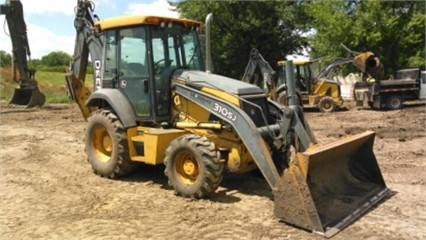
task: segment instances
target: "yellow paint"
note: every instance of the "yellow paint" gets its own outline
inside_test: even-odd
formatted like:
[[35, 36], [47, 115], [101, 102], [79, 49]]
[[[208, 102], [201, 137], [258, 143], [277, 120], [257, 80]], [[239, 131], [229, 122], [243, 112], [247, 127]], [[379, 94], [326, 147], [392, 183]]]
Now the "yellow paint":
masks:
[[68, 75], [67, 77], [71, 78], [71, 80], [70, 84], [72, 85], [72, 90], [73, 88], [75, 96], [75, 100], [80, 109], [81, 112], [85, 120], [86, 119], [87, 119], [94, 110], [94, 108], [86, 106], [86, 102], [89, 97], [91, 93], [91, 90], [85, 86], [84, 81], [85, 80], [78, 79], [72, 75]]
[[210, 88], [205, 87], [200, 90], [203, 92], [205, 92], [209, 94], [210, 95], [215, 96], [225, 101], [226, 102], [239, 106], [240, 104], [240, 100], [235, 96], [222, 90]]
[[112, 142], [111, 137], [107, 131], [104, 127], [98, 127], [94, 129], [93, 130], [93, 134], [91, 138], [87, 140], [92, 141], [92, 144], [94, 148], [94, 152], [97, 156], [100, 161], [102, 162], [106, 162], [110, 161], [113, 149], [113, 145]]
[[[163, 163], [164, 158], [166, 150], [170, 143], [172, 141], [178, 137], [188, 133], [187, 131], [175, 129], [165, 129], [142, 127], [137, 127], [133, 128], [129, 128], [127, 131], [129, 144], [129, 150], [130, 158], [134, 161], [139, 161], [143, 162], [147, 164], [155, 165]], [[143, 144], [143, 155], [138, 155], [135, 145], [135, 143]]]
[[[298, 59], [294, 59], [293, 61], [292, 59], [293, 65], [307, 65], [313, 63], [312, 61], [308, 60]], [[288, 61], [279, 61], [277, 62], [278, 66], [285, 66], [287, 62]]]
[[103, 31], [108, 29], [112, 29], [137, 25], [158, 25], [162, 22], [167, 23], [165, 24], [172, 23], [181, 23], [187, 26], [194, 25], [200, 28], [203, 28], [203, 23], [197, 21], [186, 19], [172, 18], [168, 17], [152, 16], [120, 16], [116, 17], [113, 17], [101, 20], [94, 24]]

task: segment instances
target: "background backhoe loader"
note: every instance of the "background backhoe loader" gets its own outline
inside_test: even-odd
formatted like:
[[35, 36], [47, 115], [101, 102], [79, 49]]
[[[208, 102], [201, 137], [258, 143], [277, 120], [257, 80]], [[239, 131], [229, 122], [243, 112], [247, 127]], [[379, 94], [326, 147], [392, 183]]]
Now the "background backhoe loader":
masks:
[[[343, 106], [344, 102], [342, 97], [339, 83], [329, 79], [330, 75], [337, 67], [347, 63], [351, 63], [363, 72], [372, 73], [376, 74], [384, 69], [379, 60], [372, 52], [357, 52], [350, 50], [342, 44], [340, 45], [347, 51], [348, 56], [344, 58], [337, 58], [324, 68], [320, 70], [318, 74], [314, 75], [313, 67], [318, 61], [305, 60], [297, 59], [293, 61], [296, 78], [296, 91], [300, 104], [305, 108], [316, 108], [323, 112], [332, 112]], [[251, 83], [256, 82], [261, 85], [265, 85], [264, 89], [272, 99], [283, 105], [288, 105], [287, 82], [285, 71], [285, 66], [288, 61], [278, 61], [279, 70], [277, 74], [264, 59], [256, 48], [251, 50], [250, 58], [243, 77], [243, 81]], [[263, 76], [258, 79], [253, 79], [257, 76], [255, 73], [258, 68]]]
[[[45, 96], [39, 90], [35, 76], [36, 70], [28, 67], [27, 55], [30, 59], [30, 50], [27, 35], [26, 25], [24, 19], [22, 3], [18, 0], [6, 0], [5, 4], [0, 5], [0, 14], [5, 15], [12, 43], [13, 69], [13, 80], [19, 84], [19, 88], [16, 88], [10, 104], [16, 105], [20, 105], [28, 107], [41, 106], [45, 104]], [[19, 74], [17, 74], [17, 68]]]
[[[358, 217], [385, 196], [388, 191], [373, 153], [374, 131], [349, 137], [328, 145], [318, 144], [300, 107], [291, 102], [290, 107], [284, 107], [267, 99], [263, 89], [248, 83], [213, 74], [209, 68], [205, 68], [200, 48], [198, 33], [203, 24], [193, 20], [151, 16], [127, 16], [98, 20], [93, 15], [93, 4], [86, 0], [78, 0], [75, 19], [76, 35], [75, 52], [66, 79], [71, 94], [78, 104], [87, 123], [85, 142], [88, 159], [95, 173], [103, 177], [116, 178], [134, 171], [140, 163], [156, 165], [164, 163], [168, 183], [178, 195], [193, 198], [203, 198], [213, 194], [220, 184], [226, 167], [231, 173], [244, 173], [256, 168], [260, 170], [275, 195], [275, 215], [286, 222], [328, 237], [334, 234]], [[84, 84], [89, 52], [94, 66], [94, 90], [92, 93]], [[290, 99], [293, 99], [294, 88], [289, 88]], [[210, 26], [211, 15], [208, 15], [205, 25]]]

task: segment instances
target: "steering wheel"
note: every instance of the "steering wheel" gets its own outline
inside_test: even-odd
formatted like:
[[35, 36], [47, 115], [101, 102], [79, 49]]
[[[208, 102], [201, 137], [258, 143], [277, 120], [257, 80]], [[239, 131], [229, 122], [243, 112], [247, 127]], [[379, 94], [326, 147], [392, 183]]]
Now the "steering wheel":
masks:
[[156, 74], [160, 74], [161, 72], [161, 68], [159, 66], [160, 63], [165, 62], [165, 59], [161, 59], [157, 61], [154, 63], [154, 73]]
[[300, 85], [304, 88], [303, 91], [307, 91], [308, 90], [307, 83], [306, 79], [303, 77], [301, 76], [297, 76], [299, 77], [299, 81], [298, 81]]

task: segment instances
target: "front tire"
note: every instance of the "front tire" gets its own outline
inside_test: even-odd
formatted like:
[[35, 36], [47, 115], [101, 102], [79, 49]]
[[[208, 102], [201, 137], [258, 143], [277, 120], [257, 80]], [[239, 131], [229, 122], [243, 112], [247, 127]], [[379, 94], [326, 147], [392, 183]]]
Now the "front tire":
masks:
[[[281, 105], [285, 106], [289, 106], [289, 102], [287, 92], [286, 90], [282, 90], [284, 91], [280, 91], [277, 95], [277, 101], [275, 101]], [[296, 94], [299, 105], [300, 106], [303, 108], [303, 104], [302, 99], [300, 92], [296, 92]]]
[[322, 98], [321, 98], [318, 104], [318, 107], [321, 112], [323, 112], [327, 113], [332, 112], [336, 110], [336, 105], [333, 99], [334, 98], [328, 97], [324, 97]]
[[220, 153], [215, 149], [215, 145], [206, 138], [198, 135], [191, 134], [180, 137], [172, 141], [166, 152], [166, 156], [164, 161], [165, 167], [165, 174], [168, 178], [168, 184], [173, 187], [176, 194], [179, 195], [190, 198], [203, 198], [207, 197], [217, 189], [223, 177], [224, 164], [220, 160]]
[[122, 124], [116, 115], [108, 110], [101, 109], [92, 113], [88, 119], [88, 123], [86, 131], [86, 153], [89, 161], [95, 174], [112, 179], [125, 175], [137, 169], [138, 163], [130, 161], [128, 151], [127, 134]]

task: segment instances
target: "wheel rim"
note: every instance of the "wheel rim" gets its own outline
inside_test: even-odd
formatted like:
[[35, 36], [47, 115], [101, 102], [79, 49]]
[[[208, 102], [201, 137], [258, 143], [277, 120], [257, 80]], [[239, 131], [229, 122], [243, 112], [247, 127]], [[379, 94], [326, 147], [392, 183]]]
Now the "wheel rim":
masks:
[[100, 161], [103, 162], [108, 162], [110, 159], [112, 154], [113, 148], [113, 146], [111, 137], [105, 128], [101, 127], [99, 127], [94, 129], [93, 138], [92, 136], [92, 141], [95, 153]]
[[320, 101], [320, 109], [325, 112], [329, 112], [334, 110], [334, 102], [332, 100], [328, 99], [324, 99], [321, 103]]
[[179, 181], [187, 185], [190, 185], [195, 183], [198, 177], [199, 173], [199, 167], [197, 162], [192, 152], [188, 151], [182, 151], [176, 155], [175, 162], [175, 169], [177, 174], [176, 175]]
[[399, 99], [395, 98], [391, 100], [391, 105], [394, 109], [395, 108], [399, 107], [400, 102]]
[[325, 102], [324, 104], [323, 102], [323, 109], [328, 110], [332, 109], [331, 108], [331, 104], [329, 102]]

